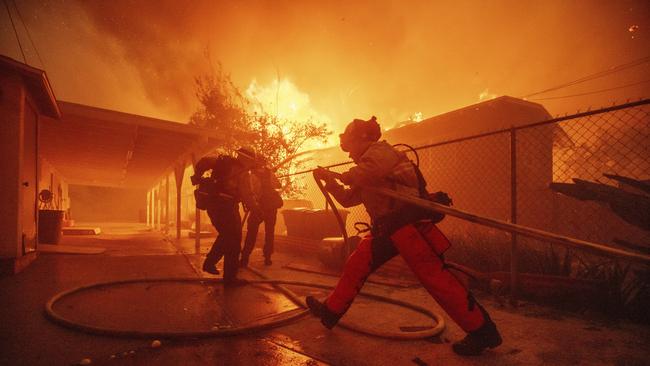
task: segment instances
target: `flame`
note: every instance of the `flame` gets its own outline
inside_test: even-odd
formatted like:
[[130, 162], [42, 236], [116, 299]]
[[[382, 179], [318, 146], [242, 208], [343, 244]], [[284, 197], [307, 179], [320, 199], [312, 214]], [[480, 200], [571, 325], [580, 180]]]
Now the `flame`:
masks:
[[495, 99], [497, 96], [498, 95], [489, 93], [489, 89], [485, 88], [479, 95], [478, 100], [481, 101], [492, 99]]
[[[266, 85], [262, 85], [254, 78], [245, 91], [245, 95], [252, 103], [252, 112], [263, 113], [268, 113], [277, 116], [280, 120], [303, 121], [311, 121], [319, 124], [323, 123], [327, 124], [329, 129], [332, 130], [332, 124], [331, 120], [327, 115], [316, 110], [312, 105], [309, 94], [300, 90], [295, 84], [286, 78], [282, 79], [275, 79]], [[312, 149], [323, 148], [336, 142], [329, 138], [325, 145], [321, 142], [309, 142], [305, 144], [304, 149]], [[288, 133], [288, 128], [282, 128], [284, 134]]]
[[281, 119], [295, 120], [297, 121], [310, 120], [323, 123], [330, 123], [330, 119], [324, 114], [317, 111], [312, 107], [310, 96], [306, 93], [298, 89], [298, 87], [286, 78], [281, 80], [276, 79], [266, 85], [260, 85], [255, 78], [251, 81], [245, 92], [246, 96], [253, 102], [253, 112], [264, 112], [275, 115]]
[[410, 117], [410, 121], [411, 120], [415, 122], [419, 122], [423, 120], [423, 116], [422, 112], [416, 112]]

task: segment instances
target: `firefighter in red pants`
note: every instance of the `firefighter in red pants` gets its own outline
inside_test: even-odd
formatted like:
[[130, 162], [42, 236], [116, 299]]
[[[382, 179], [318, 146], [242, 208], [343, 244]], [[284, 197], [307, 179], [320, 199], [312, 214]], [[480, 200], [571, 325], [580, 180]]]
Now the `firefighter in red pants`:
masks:
[[[430, 213], [397, 200], [364, 190], [364, 186], [392, 189], [406, 195], [420, 196], [424, 183], [419, 172], [402, 151], [398, 151], [385, 141], [379, 141], [381, 130], [374, 117], [367, 121], [356, 119], [349, 124], [344, 133], [340, 135], [340, 145], [342, 150], [349, 153], [356, 165], [346, 172], [338, 175], [321, 168], [315, 172], [315, 178], [325, 180], [325, 188], [345, 207], [363, 204], [372, 219], [372, 234], [363, 238], [344, 266], [343, 272], [336, 287], [322, 303], [310, 295], [305, 300], [313, 314], [320, 318], [323, 325], [331, 329], [348, 309], [369, 275], [394, 256], [401, 255], [425, 288], [449, 315], [468, 334], [464, 339], [453, 344], [453, 350], [460, 355], [477, 355], [487, 348], [493, 348], [501, 344], [502, 340], [496, 326], [485, 310], [451, 272], [447, 269], [442, 255], [451, 243], [429, 219]], [[338, 183], [337, 178], [341, 181], [346, 187]]]

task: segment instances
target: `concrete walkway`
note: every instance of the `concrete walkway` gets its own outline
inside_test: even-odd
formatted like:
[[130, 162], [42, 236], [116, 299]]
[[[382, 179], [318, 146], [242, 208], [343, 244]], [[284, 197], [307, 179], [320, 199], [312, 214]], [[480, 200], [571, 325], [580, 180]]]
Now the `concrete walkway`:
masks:
[[[308, 316], [291, 324], [268, 331], [235, 337], [177, 341], [163, 340], [160, 348], [150, 348], [153, 339], [126, 339], [86, 334], [54, 324], [43, 317], [43, 305], [53, 295], [63, 290], [95, 282], [160, 277], [200, 277], [201, 256], [193, 254], [194, 239], [169, 240], [162, 234], [134, 224], [103, 224], [100, 236], [65, 236], [64, 244], [102, 247], [107, 249], [104, 253], [93, 255], [42, 254], [21, 274], [0, 278], [2, 301], [0, 316], [0, 365], [71, 365], [87, 358], [102, 365], [402, 365], [650, 365], [650, 327], [592, 317], [579, 316], [531, 304], [510, 308], [484, 294], [478, 294], [480, 301], [487, 307], [503, 334], [504, 345], [479, 357], [461, 358], [452, 353], [449, 343], [463, 336], [462, 331], [446, 317], [448, 326], [441, 336], [420, 341], [396, 341], [364, 336], [343, 329], [325, 330], [316, 319]], [[226, 292], [221, 286], [146, 286], [142, 285], [94, 291], [73, 296], [60, 304], [56, 311], [82, 321], [97, 325], [159, 329], [200, 329], [246, 323], [296, 310], [296, 306], [267, 286], [244, 286]], [[378, 329], [394, 330], [429, 326], [432, 322], [412, 311], [359, 297], [345, 318]], [[272, 267], [264, 267], [260, 249], [253, 251], [250, 265], [272, 278], [334, 284], [336, 278], [284, 268], [288, 264], [318, 265], [317, 258], [290, 250], [279, 243]], [[363, 289], [406, 300], [441, 311], [423, 289], [369, 284]], [[302, 295], [312, 294], [323, 296], [324, 292], [311, 288], [292, 286], [292, 290]], [[204, 238], [201, 244], [202, 253], [207, 251], [213, 239]], [[252, 279], [257, 277], [249, 271], [243, 270], [240, 277]]]

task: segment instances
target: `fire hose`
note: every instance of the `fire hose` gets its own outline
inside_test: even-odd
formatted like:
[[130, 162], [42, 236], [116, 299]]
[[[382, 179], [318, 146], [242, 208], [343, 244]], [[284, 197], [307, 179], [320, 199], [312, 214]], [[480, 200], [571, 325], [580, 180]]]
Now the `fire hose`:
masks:
[[[277, 280], [269, 279], [256, 270], [249, 268], [249, 270], [264, 279], [246, 281], [247, 284], [267, 284], [272, 285], [296, 304], [303, 309], [283, 317], [261, 321], [241, 326], [193, 331], [146, 331], [135, 329], [126, 329], [110, 328], [83, 323], [66, 317], [58, 313], [55, 309], [55, 305], [63, 298], [93, 289], [103, 289], [113, 286], [141, 283], [187, 283], [216, 284], [224, 283], [222, 279], [210, 279], [190, 277], [175, 277], [125, 280], [90, 284], [61, 292], [49, 299], [45, 306], [45, 314], [48, 319], [62, 326], [87, 333], [100, 335], [133, 338], [153, 338], [176, 339], [219, 337], [248, 334], [274, 328], [292, 322], [310, 313], [302, 298], [282, 285], [291, 285], [327, 289], [332, 289], [332, 286], [317, 284], [310, 282], [287, 280]], [[434, 320], [435, 324], [429, 329], [411, 332], [405, 332], [383, 331], [366, 328], [344, 320], [338, 323], [340, 327], [367, 335], [390, 339], [409, 340], [427, 338], [438, 335], [443, 331], [445, 326], [444, 319], [437, 314], [421, 306], [407, 302], [376, 294], [361, 292], [361, 296], [382, 302], [399, 306], [416, 311]]]
[[344, 241], [344, 252], [347, 258], [351, 251], [351, 246], [349, 240], [349, 238], [345, 224], [331, 196], [322, 184], [322, 180], [316, 176], [315, 170], [312, 174], [317, 185], [319, 189], [325, 198], [328, 206], [332, 208], [332, 211], [336, 219]]

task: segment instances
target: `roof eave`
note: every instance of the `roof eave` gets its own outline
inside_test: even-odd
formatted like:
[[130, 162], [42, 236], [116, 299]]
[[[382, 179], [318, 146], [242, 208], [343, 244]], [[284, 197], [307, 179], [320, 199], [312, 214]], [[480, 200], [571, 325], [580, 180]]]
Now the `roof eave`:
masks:
[[19, 75], [36, 101], [39, 112], [44, 115], [58, 120], [61, 116], [53, 90], [45, 71], [31, 66], [25, 63], [20, 62], [4, 55], [0, 55], [0, 67], [6, 69]]

